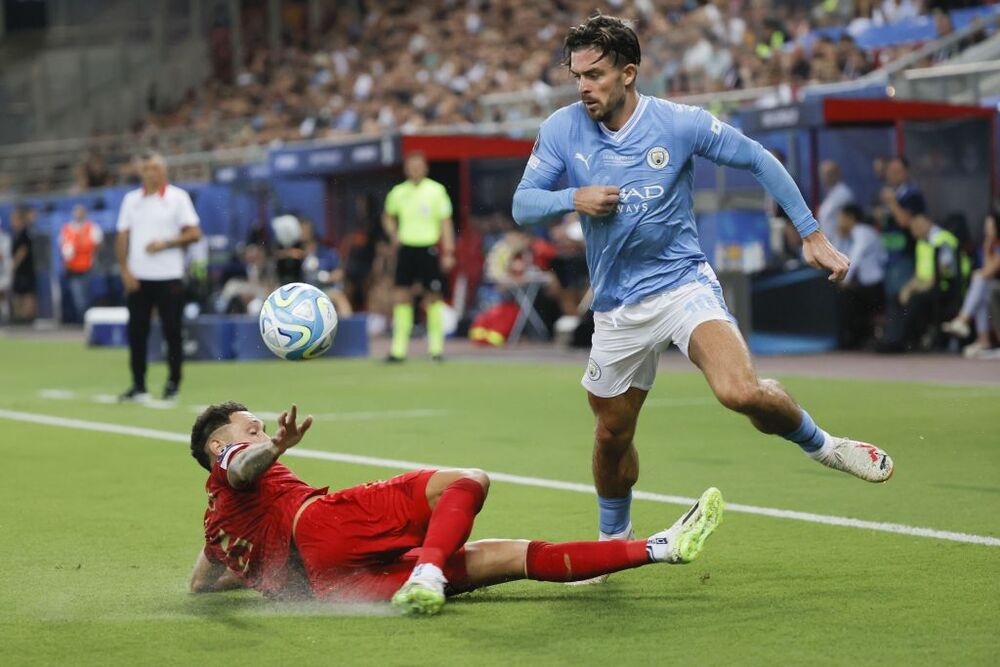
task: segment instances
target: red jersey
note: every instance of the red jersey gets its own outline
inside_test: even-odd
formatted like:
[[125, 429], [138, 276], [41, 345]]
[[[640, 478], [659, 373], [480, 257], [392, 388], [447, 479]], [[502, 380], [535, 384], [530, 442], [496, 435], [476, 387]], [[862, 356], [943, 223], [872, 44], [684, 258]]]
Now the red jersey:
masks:
[[248, 447], [250, 443], [233, 443], [223, 449], [214, 464], [207, 482], [208, 506], [204, 517], [205, 539], [205, 555], [211, 561], [224, 564], [243, 579], [248, 586], [268, 595], [280, 595], [289, 577], [293, 517], [304, 501], [311, 496], [327, 494], [328, 488], [317, 489], [306, 484], [281, 463], [274, 462], [250, 489], [238, 490], [229, 485], [227, 477], [228, 466], [234, 455]]

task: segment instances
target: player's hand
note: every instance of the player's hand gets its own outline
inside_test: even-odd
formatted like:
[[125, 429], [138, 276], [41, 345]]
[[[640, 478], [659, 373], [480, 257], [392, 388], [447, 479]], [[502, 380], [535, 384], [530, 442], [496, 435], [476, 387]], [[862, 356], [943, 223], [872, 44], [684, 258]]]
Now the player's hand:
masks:
[[149, 243], [146, 247], [146, 252], [150, 254], [154, 254], [163, 251], [169, 247], [166, 241], [158, 240], [154, 240]]
[[573, 200], [574, 209], [580, 213], [590, 216], [597, 217], [605, 216], [616, 211], [619, 200], [619, 188], [615, 186], [592, 185], [578, 188], [574, 193]]
[[881, 189], [880, 194], [880, 198], [881, 202], [887, 206], [889, 206], [896, 201], [895, 191], [891, 187], [886, 186]]
[[444, 252], [441, 258], [441, 270], [445, 273], [449, 273], [455, 266], [456, 262], [454, 252]]
[[139, 290], [139, 282], [130, 271], [124, 270], [121, 275], [124, 288], [127, 294]]
[[299, 443], [312, 424], [313, 420], [311, 415], [306, 417], [301, 424], [296, 424], [297, 416], [297, 406], [293, 404], [290, 410], [281, 413], [278, 418], [278, 431], [272, 438], [272, 443], [282, 452], [294, 446]]
[[816, 231], [803, 239], [803, 255], [807, 263], [815, 268], [828, 270], [832, 273], [829, 277], [830, 282], [839, 282], [845, 277], [850, 266], [848, 258], [842, 253], [838, 251], [820, 231]]

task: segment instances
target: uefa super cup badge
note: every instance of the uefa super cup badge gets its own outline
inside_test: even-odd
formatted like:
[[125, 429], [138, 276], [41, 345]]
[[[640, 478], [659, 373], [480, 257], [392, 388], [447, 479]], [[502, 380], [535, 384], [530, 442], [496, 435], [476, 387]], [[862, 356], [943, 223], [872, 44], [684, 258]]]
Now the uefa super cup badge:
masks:
[[587, 374], [588, 378], [592, 381], [597, 381], [602, 377], [602, 372], [600, 367], [593, 359], [589, 359], [587, 369]]
[[662, 169], [668, 164], [669, 158], [669, 152], [663, 147], [658, 146], [650, 149], [646, 155], [646, 162], [651, 168], [658, 169]]

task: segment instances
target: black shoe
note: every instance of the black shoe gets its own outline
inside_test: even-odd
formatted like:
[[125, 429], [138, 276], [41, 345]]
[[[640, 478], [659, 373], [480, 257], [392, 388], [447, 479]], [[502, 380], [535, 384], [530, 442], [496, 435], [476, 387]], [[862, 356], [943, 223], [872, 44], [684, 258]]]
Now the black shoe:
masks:
[[140, 402], [148, 400], [150, 397], [145, 388], [138, 388], [134, 386], [123, 393], [118, 397], [118, 402]]
[[438, 354], [436, 355], [432, 355], [431, 358], [432, 361], [438, 363], [442, 363], [446, 360], [442, 354]]
[[162, 397], [163, 400], [172, 400], [176, 398], [179, 392], [179, 386], [176, 382], [168, 381], [164, 389]]
[[392, 364], [397, 364], [402, 363], [406, 360], [405, 357], [397, 357], [390, 354], [385, 358], [385, 363]]

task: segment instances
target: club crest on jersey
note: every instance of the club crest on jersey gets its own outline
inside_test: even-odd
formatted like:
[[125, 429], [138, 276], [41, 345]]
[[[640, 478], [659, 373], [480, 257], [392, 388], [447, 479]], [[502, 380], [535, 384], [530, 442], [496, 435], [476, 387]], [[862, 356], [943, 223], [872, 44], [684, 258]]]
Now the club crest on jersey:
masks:
[[649, 150], [646, 155], [646, 163], [652, 168], [657, 169], [661, 169], [668, 165], [669, 157], [669, 153], [664, 147], [656, 146]]
[[587, 369], [587, 375], [588, 379], [592, 381], [599, 381], [602, 375], [602, 371], [599, 365], [591, 358], [588, 362]]

